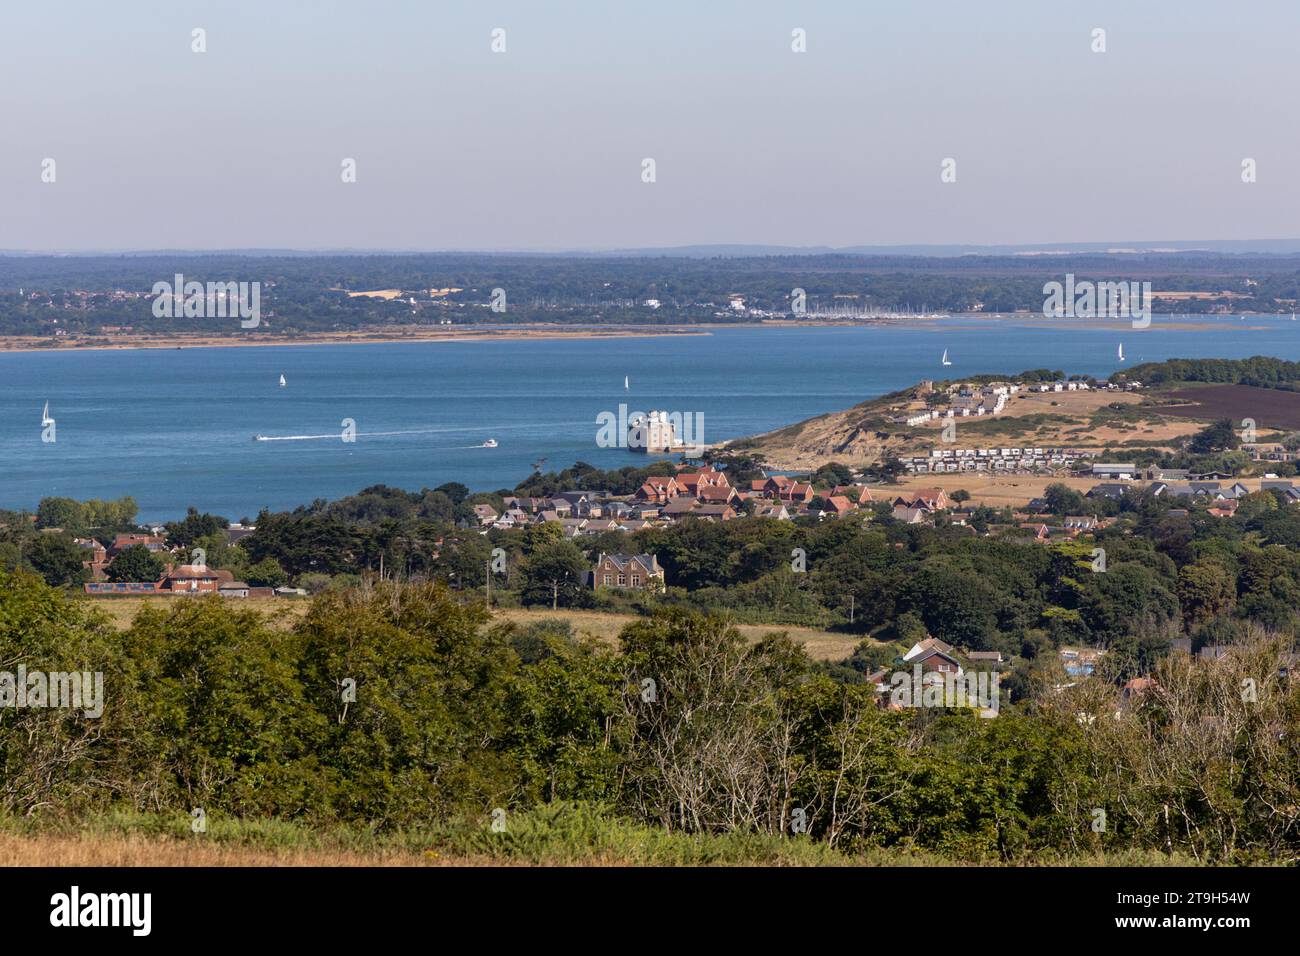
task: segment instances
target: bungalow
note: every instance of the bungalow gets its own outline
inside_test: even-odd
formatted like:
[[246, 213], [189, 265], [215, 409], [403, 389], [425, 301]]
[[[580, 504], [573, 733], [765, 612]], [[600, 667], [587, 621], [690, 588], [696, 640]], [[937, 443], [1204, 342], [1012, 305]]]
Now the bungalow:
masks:
[[790, 520], [790, 514], [786, 504], [778, 501], [770, 501], [756, 500], [752, 509], [752, 516], [757, 517], [769, 518], [777, 520]]
[[497, 521], [498, 517], [498, 513], [489, 504], [481, 503], [473, 506], [473, 511], [480, 525], [490, 525]]
[[903, 657], [904, 661], [915, 666], [919, 664], [924, 672], [950, 673], [960, 677], [962, 670], [961, 664], [953, 653], [953, 647], [936, 638], [929, 637], [915, 644]]
[[673, 520], [683, 517], [693, 512], [700, 504], [692, 497], [681, 496], [672, 500], [662, 508], [660, 514], [665, 518]]
[[726, 521], [737, 517], [737, 512], [727, 503], [699, 503], [691, 513], [696, 517], [706, 520], [717, 520]]
[[1096, 529], [1098, 524], [1097, 519], [1092, 516], [1074, 516], [1068, 515], [1064, 517], [1063, 526], [1067, 529], [1072, 529], [1082, 531], [1092, 531]]
[[665, 579], [663, 569], [658, 563], [656, 555], [648, 554], [627, 555], [623, 554], [608, 554], [601, 552], [589, 577], [590, 586], [594, 589], [604, 586], [609, 587], [617, 587], [644, 588], [663, 585]]
[[1113, 499], [1118, 499], [1123, 498], [1124, 494], [1128, 490], [1128, 486], [1114, 483], [1101, 483], [1093, 487], [1086, 493], [1085, 497], [1103, 497]]
[[896, 520], [908, 525], [924, 523], [927, 517], [927, 513], [921, 509], [917, 508], [912, 508], [902, 504], [895, 504], [892, 513], [892, 517]]

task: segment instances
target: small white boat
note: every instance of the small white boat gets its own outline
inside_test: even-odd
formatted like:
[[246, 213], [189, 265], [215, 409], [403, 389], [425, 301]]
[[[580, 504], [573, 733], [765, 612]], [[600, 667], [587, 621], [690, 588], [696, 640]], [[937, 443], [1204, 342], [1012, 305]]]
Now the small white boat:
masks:
[[287, 384], [285, 377], [282, 373], [279, 378], [279, 387], [285, 387]]
[[1121, 363], [1125, 361], [1125, 357], [1123, 351], [1122, 342], [1118, 347], [1118, 359]]
[[260, 434], [256, 434], [253, 436], [253, 440], [258, 441], [265, 441], [269, 439], [267, 437]]
[[490, 438], [485, 440], [480, 447], [487, 448], [494, 448], [498, 447], [498, 442], [494, 439]]
[[942, 366], [950, 366], [953, 364], [950, 360], [948, 356], [948, 351], [945, 349], [943, 353], [942, 360]]
[[42, 415], [42, 426], [47, 426], [55, 424], [55, 420], [49, 415], [49, 406], [48, 401], [46, 401]]
[[630, 387], [629, 378], [628, 376], [625, 376], [625, 390], [629, 390]]

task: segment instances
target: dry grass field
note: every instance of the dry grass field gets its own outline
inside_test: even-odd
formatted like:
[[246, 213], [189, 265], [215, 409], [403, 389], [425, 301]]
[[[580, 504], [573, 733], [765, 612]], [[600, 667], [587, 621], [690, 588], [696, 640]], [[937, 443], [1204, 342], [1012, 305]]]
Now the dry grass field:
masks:
[[[1166, 447], [1176, 438], [1196, 432], [1202, 425], [1182, 417], [1166, 418], [1158, 407], [1140, 407], [1146, 395], [1126, 392], [1069, 391], [1045, 393], [1023, 392], [1011, 397], [1002, 413], [995, 416], [957, 418], [951, 422], [955, 426], [957, 447], [1043, 446], [1096, 449], [1112, 444], [1134, 443], [1149, 447]], [[811, 470], [833, 461], [859, 468], [887, 456], [909, 457], [941, 447], [942, 431], [950, 422], [936, 419], [912, 427], [886, 423], [884, 415], [906, 409], [908, 413], [924, 410], [924, 403], [916, 399], [906, 402], [874, 403], [824, 415], [736, 443], [741, 449], [758, 454], [770, 467], [785, 470]]]
[[[575, 633], [613, 644], [622, 628], [638, 618], [634, 615], [595, 611], [524, 609], [499, 609], [495, 612], [498, 619], [523, 624], [544, 620], [562, 619], [569, 622]], [[761, 625], [741, 624], [736, 627], [745, 638], [754, 642], [773, 632], [783, 631], [803, 647], [813, 659], [828, 661], [841, 660], [849, 656], [861, 640], [860, 636], [822, 631], [810, 628], [781, 625]]]
[[1023, 508], [1032, 498], [1041, 497], [1048, 484], [1059, 483], [1083, 493], [1098, 483], [1095, 479], [1028, 475], [1001, 475], [973, 472], [964, 473], [915, 475], [903, 478], [895, 485], [872, 487], [873, 495], [891, 497], [924, 488], [940, 488], [949, 493], [959, 489], [967, 490], [972, 496], [970, 504], [981, 504], [996, 508], [1009, 507], [1016, 509]]
[[[503, 608], [493, 610], [497, 620], [526, 624], [542, 620], [562, 619], [569, 622], [575, 632], [612, 645], [623, 627], [637, 619], [636, 615], [596, 611]], [[740, 624], [737, 629], [748, 639], [755, 642], [773, 631], [785, 631], [816, 660], [841, 660], [849, 656], [862, 638], [804, 627]], [[167, 607], [192, 598], [159, 596], [154, 597], [96, 598], [81, 599], [88, 605], [104, 613], [117, 629], [125, 629], [144, 606]], [[309, 600], [274, 598], [270, 599], [249, 599], [237, 602], [239, 607], [247, 607], [263, 612], [275, 627], [288, 628], [303, 615], [310, 604]]]
[[[139, 611], [147, 606], [166, 608], [193, 598], [184, 595], [170, 596], [147, 596], [78, 598], [86, 605], [106, 615], [115, 628], [124, 629], [129, 625]], [[288, 628], [304, 614], [310, 602], [301, 598], [249, 598], [236, 601], [239, 607], [250, 608], [263, 612], [275, 627]]]
[[[344, 850], [290, 849], [268, 849], [154, 838], [132, 835], [79, 834], [75, 835], [21, 835], [0, 833], [0, 866], [87, 866], [120, 867], [143, 866], [317, 866], [324, 867], [373, 866], [488, 865], [488, 861], [469, 858], [447, 859], [432, 851], [424, 854], [398, 850], [378, 850], [362, 853]], [[492, 861], [490, 865], [503, 865], [502, 861]]]

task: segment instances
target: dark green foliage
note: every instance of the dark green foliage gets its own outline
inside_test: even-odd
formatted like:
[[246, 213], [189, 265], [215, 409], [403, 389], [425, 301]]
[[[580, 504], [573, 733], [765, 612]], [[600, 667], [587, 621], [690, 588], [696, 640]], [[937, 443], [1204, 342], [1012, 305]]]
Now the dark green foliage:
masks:
[[118, 553], [109, 566], [107, 574], [110, 580], [117, 582], [155, 582], [161, 579], [166, 570], [166, 566], [162, 559], [155, 555], [144, 544], [135, 544]]

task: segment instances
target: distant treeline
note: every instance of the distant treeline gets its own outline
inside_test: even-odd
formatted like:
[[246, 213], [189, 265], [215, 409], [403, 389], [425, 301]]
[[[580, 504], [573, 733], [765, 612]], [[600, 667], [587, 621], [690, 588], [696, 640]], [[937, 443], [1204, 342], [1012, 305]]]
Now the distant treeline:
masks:
[[[52, 334], [55, 327], [72, 332], [95, 332], [103, 325], [155, 331], [242, 331], [228, 319], [155, 317], [149, 295], [155, 282], [172, 281], [176, 273], [196, 282], [261, 281], [262, 332], [285, 333], [355, 329], [370, 325], [529, 322], [659, 323], [741, 321], [747, 317], [729, 306], [732, 295], [742, 295], [746, 306], [773, 312], [790, 312], [793, 289], [804, 289], [809, 313], [837, 308], [1005, 312], [1043, 309], [1043, 284], [1073, 272], [1079, 280], [1152, 281], [1157, 290], [1231, 294], [1178, 302], [1177, 311], [1249, 310], [1279, 312], [1291, 309], [1300, 283], [1300, 256], [1231, 256], [1191, 253], [1174, 255], [961, 256], [954, 257], [830, 255], [705, 258], [439, 254], [403, 255], [275, 255], [197, 254], [68, 257], [0, 257], [0, 334]], [[405, 293], [392, 299], [353, 297], [346, 293], [390, 289]], [[496, 287], [506, 292], [506, 312], [495, 312], [487, 306]], [[112, 298], [113, 290], [142, 294], [141, 298]], [[429, 290], [458, 290], [430, 298]], [[644, 304], [657, 299], [658, 310]]]
[[1197, 382], [1247, 385], [1296, 391], [1300, 384], [1300, 363], [1267, 356], [1255, 356], [1247, 359], [1173, 359], [1161, 362], [1141, 364], [1114, 377], [1118, 379], [1143, 382], [1144, 386], [1182, 382]]

